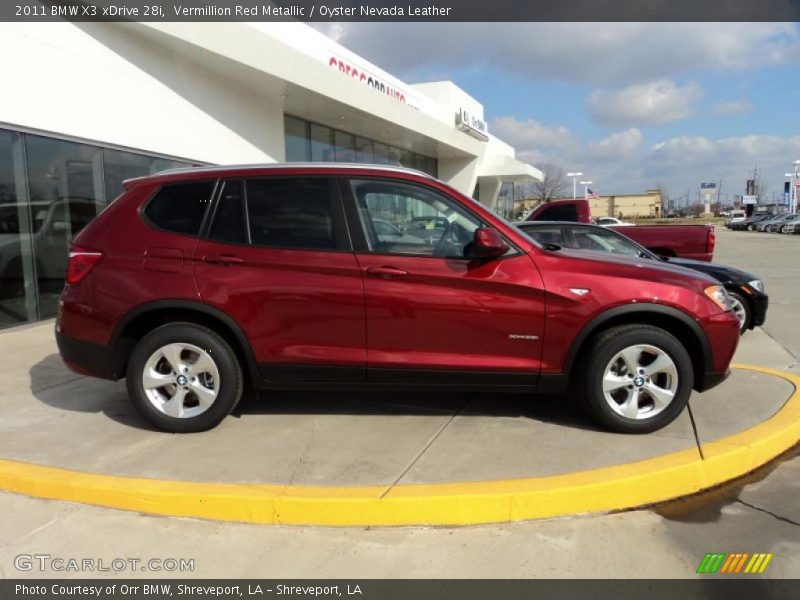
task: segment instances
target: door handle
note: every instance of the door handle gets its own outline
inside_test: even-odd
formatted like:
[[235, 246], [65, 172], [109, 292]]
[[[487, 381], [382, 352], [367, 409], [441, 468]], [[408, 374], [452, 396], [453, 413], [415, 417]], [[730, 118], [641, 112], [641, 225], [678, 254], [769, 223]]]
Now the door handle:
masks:
[[234, 255], [226, 254], [219, 254], [217, 255], [208, 255], [203, 258], [203, 261], [210, 264], [229, 265], [233, 265], [240, 264], [244, 263], [244, 259], [240, 257]]
[[388, 278], [401, 277], [408, 275], [407, 271], [391, 266], [382, 266], [378, 267], [368, 267], [366, 270], [367, 274], [378, 277]]

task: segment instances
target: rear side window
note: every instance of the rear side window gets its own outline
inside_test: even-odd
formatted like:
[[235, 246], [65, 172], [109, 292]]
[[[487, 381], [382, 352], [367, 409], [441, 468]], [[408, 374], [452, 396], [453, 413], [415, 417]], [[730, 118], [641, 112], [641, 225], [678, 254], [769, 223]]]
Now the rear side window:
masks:
[[566, 205], [556, 205], [546, 208], [536, 216], [536, 220], [549, 221], [567, 221], [574, 222], [578, 221], [578, 215], [576, 206], [568, 204]]
[[150, 200], [143, 213], [152, 224], [161, 229], [177, 233], [192, 235], [198, 235], [204, 216], [212, 195], [214, 186], [214, 181], [206, 181], [169, 185], [164, 187]]
[[564, 236], [561, 228], [557, 226], [550, 227], [523, 227], [522, 230], [530, 237], [542, 244], [553, 244], [565, 247], [569, 247], [569, 241]]
[[328, 180], [324, 178], [295, 178], [287, 179], [271, 178], [247, 180], [246, 185], [247, 210], [252, 244], [258, 246], [313, 250], [328, 250], [337, 248], [337, 240], [334, 230], [332, 201]]

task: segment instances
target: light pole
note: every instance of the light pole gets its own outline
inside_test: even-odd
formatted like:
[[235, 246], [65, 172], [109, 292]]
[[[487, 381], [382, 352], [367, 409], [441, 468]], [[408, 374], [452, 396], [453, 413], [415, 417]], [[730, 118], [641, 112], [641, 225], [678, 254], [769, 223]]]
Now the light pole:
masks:
[[583, 176], [583, 172], [570, 172], [566, 175], [573, 178], [573, 199], [576, 199], [577, 195], [577, 178]]
[[594, 183], [591, 181], [581, 181], [580, 184], [584, 186], [584, 199], [588, 199], [588, 185], [590, 185]]

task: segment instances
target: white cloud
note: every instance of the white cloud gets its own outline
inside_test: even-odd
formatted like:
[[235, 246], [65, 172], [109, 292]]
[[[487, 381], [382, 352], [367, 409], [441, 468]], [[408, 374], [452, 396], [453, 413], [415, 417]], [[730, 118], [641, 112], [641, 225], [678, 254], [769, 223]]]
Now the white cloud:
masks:
[[574, 147], [577, 143], [575, 136], [565, 126], [546, 126], [533, 119], [520, 121], [513, 117], [508, 116], [496, 118], [490, 122], [490, 131], [499, 138], [517, 148], [536, 148], [541, 147], [563, 149]]
[[695, 103], [704, 95], [699, 85], [692, 83], [681, 86], [670, 80], [658, 80], [614, 90], [604, 89], [594, 91], [587, 100], [587, 109], [591, 118], [600, 123], [614, 126], [632, 124], [661, 124], [685, 119], [692, 115]]
[[713, 109], [713, 114], [720, 116], [727, 116], [747, 114], [753, 112], [754, 108], [750, 102], [744, 99], [739, 100], [723, 101], [716, 103]]
[[[647, 145], [640, 129], [633, 128], [617, 131], [599, 140], [582, 140], [567, 128], [536, 123], [535, 131], [544, 130], [548, 135], [519, 135], [514, 142], [518, 158], [535, 166], [554, 164], [566, 170], [579, 170], [595, 183], [591, 187], [599, 193], [637, 193], [661, 184], [676, 197], [689, 191], [691, 199], [695, 197], [701, 182], [723, 180], [722, 196], [743, 193], [745, 182], [757, 165], [771, 197], [772, 192], [779, 196], [783, 188], [783, 175], [790, 167], [792, 160], [800, 159], [800, 136], [753, 135], [715, 139], [699, 135], [678, 136]], [[523, 131], [525, 121], [517, 121], [512, 117], [505, 117], [503, 121], [510, 132], [516, 129]], [[565, 139], [571, 140], [568, 144], [561, 143]], [[494, 128], [499, 137], [506, 139]]]
[[347, 47], [401, 77], [409, 79], [426, 79], [432, 74], [440, 78], [455, 69], [499, 70], [520, 75], [543, 77], [572, 82], [606, 85], [619, 85], [664, 78], [703, 69], [745, 69], [785, 63], [800, 60], [800, 32], [794, 23], [337, 23], [315, 25], [321, 30]]
[[588, 143], [588, 154], [598, 159], [618, 159], [621, 157], [630, 155], [640, 149], [642, 145], [643, 137], [640, 131], [634, 127], [630, 129], [612, 134], [601, 140]]

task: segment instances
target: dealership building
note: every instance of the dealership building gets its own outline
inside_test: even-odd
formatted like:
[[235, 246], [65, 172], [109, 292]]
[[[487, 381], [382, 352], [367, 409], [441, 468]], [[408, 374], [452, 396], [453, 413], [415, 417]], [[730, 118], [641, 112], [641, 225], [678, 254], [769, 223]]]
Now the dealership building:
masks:
[[516, 159], [514, 149], [489, 133], [482, 104], [449, 81], [409, 85], [306, 25], [293, 23], [0, 23], [0, 56], [5, 94], [0, 95], [0, 328], [54, 316], [63, 279], [68, 239], [121, 191], [122, 180], [178, 166], [295, 161], [353, 162], [400, 165], [428, 172], [505, 216], [512, 216], [514, 183], [538, 180], [542, 172]]

